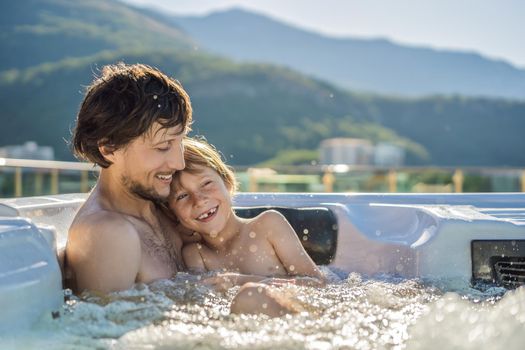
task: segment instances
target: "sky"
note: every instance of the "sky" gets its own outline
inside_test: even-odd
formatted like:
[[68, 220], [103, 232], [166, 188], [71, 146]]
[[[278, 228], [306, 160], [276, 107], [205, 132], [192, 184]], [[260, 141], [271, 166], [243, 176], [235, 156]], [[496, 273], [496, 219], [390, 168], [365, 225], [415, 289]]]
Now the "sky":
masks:
[[330, 36], [368, 38], [385, 38], [400, 44], [475, 52], [492, 59], [501, 59], [525, 70], [525, 0], [244, 0], [120, 0], [135, 5], [157, 8], [179, 15], [204, 15], [214, 11], [237, 7], [257, 12], [298, 27]]

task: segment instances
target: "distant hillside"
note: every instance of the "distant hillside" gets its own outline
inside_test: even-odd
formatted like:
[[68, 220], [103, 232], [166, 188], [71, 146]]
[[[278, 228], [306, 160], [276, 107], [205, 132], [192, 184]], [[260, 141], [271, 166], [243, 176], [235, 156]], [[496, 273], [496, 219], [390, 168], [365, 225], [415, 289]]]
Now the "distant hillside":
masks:
[[457, 94], [469, 96], [486, 96], [525, 99], [525, 70], [517, 68], [505, 62], [487, 59], [475, 53], [438, 50], [428, 48], [403, 46], [385, 40], [341, 39], [328, 37], [305, 31], [260, 15], [242, 10], [234, 10], [213, 13], [204, 17], [178, 17], [156, 14], [157, 18], [181, 27], [200, 44], [201, 48], [239, 60], [280, 64], [337, 84], [346, 88], [385, 94], [416, 96], [439, 94]]
[[[386, 128], [369, 123], [365, 118], [349, 115], [353, 97], [331, 86], [308, 79], [287, 69], [261, 65], [239, 65], [223, 59], [191, 53], [187, 54], [169, 50], [151, 52], [137, 51], [105, 53], [79, 59], [68, 59], [52, 64], [45, 64], [28, 69], [0, 75], [0, 103], [3, 107], [0, 114], [3, 126], [0, 130], [0, 138], [3, 144], [17, 144], [29, 139], [42, 144], [55, 146], [58, 158], [72, 159], [66, 143], [70, 136], [70, 130], [74, 125], [74, 118], [82, 97], [82, 87], [90, 83], [94, 68], [121, 60], [128, 62], [141, 62], [158, 67], [181, 81], [190, 94], [195, 113], [194, 134], [204, 135], [228, 156], [232, 164], [254, 164], [272, 157], [280, 150], [300, 147], [315, 149], [323, 138], [337, 134], [341, 136], [360, 136], [378, 140], [386, 140], [404, 145], [415, 159], [425, 159], [429, 156], [424, 148]], [[319, 124], [325, 125], [319, 130]]]
[[[525, 165], [525, 139], [522, 134], [525, 129], [525, 103], [491, 99], [431, 97], [423, 99], [404, 99], [352, 93], [325, 82], [311, 78], [290, 69], [266, 64], [240, 64], [192, 48], [193, 39], [168, 23], [157, 23], [154, 19], [116, 1], [92, 0], [80, 3], [61, 0], [25, 1], [4, 7], [12, 13], [2, 12], [3, 19], [11, 19], [4, 24], [12, 30], [0, 38], [1, 67], [9, 67], [0, 72], [0, 146], [34, 140], [40, 144], [54, 146], [59, 159], [72, 159], [67, 143], [84, 87], [90, 82], [98, 67], [121, 60], [129, 63], [142, 62], [156, 66], [180, 80], [190, 94], [195, 112], [194, 133], [204, 135], [227, 156], [231, 164], [242, 165], [255, 164], [273, 157], [282, 150], [316, 149], [322, 139], [330, 137], [362, 137], [377, 141], [388, 141], [405, 146], [409, 153], [409, 164], [519, 166]], [[60, 27], [49, 37], [38, 30], [30, 30], [24, 34], [29, 46], [13, 45], [21, 23], [31, 23], [31, 28]], [[75, 28], [91, 28], [75, 36], [73, 49], [58, 44], [63, 40], [67, 42], [69, 33], [75, 33]], [[39, 46], [34, 43], [46, 39], [48, 44]], [[74, 48], [89, 48], [85, 53]], [[29, 53], [35, 57], [24, 58]]]
[[55, 0], [19, 0], [2, 2], [0, 14], [0, 71], [25, 68], [46, 62], [52, 62], [68, 58], [82, 57], [95, 54], [105, 50], [109, 51], [123, 49], [163, 47], [187, 49], [193, 47], [192, 40], [172, 25], [166, 25], [118, 1], [85, 0], [79, 1]]

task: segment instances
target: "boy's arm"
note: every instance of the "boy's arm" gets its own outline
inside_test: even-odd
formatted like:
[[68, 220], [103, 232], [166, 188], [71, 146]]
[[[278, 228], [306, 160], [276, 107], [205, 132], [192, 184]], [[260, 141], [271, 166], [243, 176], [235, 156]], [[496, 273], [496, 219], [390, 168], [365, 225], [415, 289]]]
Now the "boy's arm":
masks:
[[307, 253], [301, 243], [296, 233], [283, 215], [276, 211], [271, 210], [262, 214], [261, 221], [261, 225], [258, 229], [266, 233], [267, 237], [280, 261], [282, 262], [289, 275], [296, 276], [308, 276], [317, 278], [324, 282], [324, 277], [322, 273]]
[[99, 291], [103, 293], [128, 289], [134, 285], [139, 271], [142, 257], [140, 239], [134, 226], [126, 220], [111, 214], [101, 214], [85, 219], [83, 223], [78, 224], [70, 231], [66, 248], [68, 262], [75, 275], [77, 293], [86, 290]]
[[203, 283], [212, 287], [217, 290], [221, 291], [225, 291], [235, 286], [242, 285], [249, 282], [260, 282], [270, 278], [267, 276], [255, 275], [250, 275], [233, 272], [223, 272], [211, 277], [208, 277], [203, 280]]
[[203, 246], [199, 243], [194, 243], [186, 245], [182, 248], [182, 255], [186, 266], [189, 271], [200, 273], [208, 271], [206, 267], [202, 253]]
[[288, 284], [292, 284], [304, 286], [310, 286], [319, 287], [324, 285], [324, 280], [316, 278], [308, 277], [273, 277], [258, 275], [250, 275], [231, 272], [224, 273], [220, 273], [215, 276], [204, 278], [203, 283], [213, 287], [215, 289], [221, 291], [225, 291], [233, 287], [243, 285], [252, 282], [279, 286]]

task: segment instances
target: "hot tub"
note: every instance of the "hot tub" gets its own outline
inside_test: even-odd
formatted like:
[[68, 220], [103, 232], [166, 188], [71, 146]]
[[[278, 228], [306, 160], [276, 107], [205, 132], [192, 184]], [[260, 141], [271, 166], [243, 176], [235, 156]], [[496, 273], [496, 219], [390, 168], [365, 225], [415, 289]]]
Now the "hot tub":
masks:
[[[339, 270], [370, 276], [385, 274], [402, 278], [436, 279], [471, 285], [481, 281], [514, 287], [524, 283], [525, 275], [525, 194], [322, 194], [240, 193], [235, 198], [235, 206], [241, 216], [250, 216], [269, 208], [281, 211], [289, 220], [309, 253], [317, 263]], [[56, 259], [56, 252], [65, 246], [68, 228], [78, 208], [85, 199], [85, 194], [70, 194], [47, 197], [34, 197], [0, 200], [0, 310], [0, 331], [4, 332], [29, 326], [41, 317], [54, 318], [59, 313], [63, 300], [60, 269]]]

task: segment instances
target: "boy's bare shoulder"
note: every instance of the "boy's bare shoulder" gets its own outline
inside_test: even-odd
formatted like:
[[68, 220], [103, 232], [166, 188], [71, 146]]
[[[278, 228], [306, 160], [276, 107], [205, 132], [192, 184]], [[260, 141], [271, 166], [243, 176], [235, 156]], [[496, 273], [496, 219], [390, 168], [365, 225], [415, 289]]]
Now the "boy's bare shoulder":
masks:
[[284, 228], [288, 228], [289, 224], [286, 218], [280, 212], [271, 209], [263, 212], [251, 220], [251, 224], [254, 230], [263, 230], [269, 234], [276, 232]]
[[253, 223], [258, 224], [268, 224], [277, 223], [281, 222], [286, 221], [286, 218], [278, 211], [271, 209], [265, 211], [261, 213], [253, 219]]

